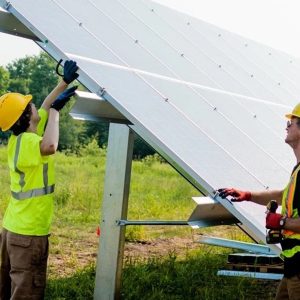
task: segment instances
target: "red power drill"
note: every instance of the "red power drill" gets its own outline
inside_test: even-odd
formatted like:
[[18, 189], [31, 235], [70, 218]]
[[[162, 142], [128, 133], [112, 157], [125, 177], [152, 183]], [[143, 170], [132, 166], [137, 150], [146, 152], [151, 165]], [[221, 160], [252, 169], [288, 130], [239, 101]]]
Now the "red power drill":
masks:
[[[277, 230], [272, 229], [268, 229], [270, 230], [267, 230], [266, 239], [266, 243], [269, 244], [276, 244], [281, 242], [282, 240], [282, 235], [281, 230], [275, 229]], [[278, 204], [276, 200], [271, 200], [268, 204], [266, 214], [270, 212], [275, 214], [278, 207]]]

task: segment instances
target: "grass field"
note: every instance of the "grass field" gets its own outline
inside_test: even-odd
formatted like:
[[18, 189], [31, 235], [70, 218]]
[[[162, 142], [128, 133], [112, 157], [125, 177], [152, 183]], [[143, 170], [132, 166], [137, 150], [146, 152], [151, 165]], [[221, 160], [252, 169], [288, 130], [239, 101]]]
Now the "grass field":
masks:
[[[194, 244], [199, 234], [210, 234], [243, 240], [248, 240], [235, 226], [225, 226], [194, 231], [186, 227], [157, 227], [131, 226], [126, 228], [126, 244], [122, 285], [122, 299], [270, 299], [274, 296], [276, 283], [249, 279], [218, 277], [215, 272], [225, 265], [227, 256], [233, 250]], [[93, 293], [98, 242], [96, 231], [100, 218], [105, 166], [105, 152], [92, 144], [81, 151], [81, 156], [67, 155], [60, 153], [56, 154], [56, 176], [55, 213], [50, 241], [50, 251], [46, 299], [92, 299]], [[174, 171], [170, 166], [154, 158], [133, 162], [128, 215], [128, 219], [142, 219], [187, 220], [195, 206], [190, 197], [199, 195], [197, 191]], [[0, 172], [1, 176], [0, 187], [0, 218], [1, 220], [9, 198], [9, 176], [6, 164], [6, 148], [0, 148]]]

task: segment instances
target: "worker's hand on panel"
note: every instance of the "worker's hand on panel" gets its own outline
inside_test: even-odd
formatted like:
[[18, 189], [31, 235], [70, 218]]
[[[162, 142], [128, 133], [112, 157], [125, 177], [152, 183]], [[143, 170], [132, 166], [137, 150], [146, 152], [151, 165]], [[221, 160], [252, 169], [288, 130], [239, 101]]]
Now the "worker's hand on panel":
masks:
[[52, 104], [51, 107], [52, 108], [58, 111], [60, 111], [70, 99], [71, 97], [75, 95], [75, 90], [76, 90], [78, 86], [74, 86], [70, 88], [61, 93]]
[[78, 67], [76, 62], [71, 60], [67, 60], [64, 65], [64, 70], [63, 79], [65, 82], [65, 83], [69, 84], [74, 81], [74, 80], [78, 78], [79, 74], [77, 73]]
[[269, 212], [266, 217], [266, 228], [269, 229], [281, 229], [283, 225], [282, 221], [283, 217], [281, 214]]
[[251, 200], [251, 192], [247, 191], [242, 191], [232, 188], [222, 188], [218, 190], [219, 194], [219, 195], [221, 198], [225, 198], [228, 196], [234, 197], [230, 200], [234, 202], [249, 201]]

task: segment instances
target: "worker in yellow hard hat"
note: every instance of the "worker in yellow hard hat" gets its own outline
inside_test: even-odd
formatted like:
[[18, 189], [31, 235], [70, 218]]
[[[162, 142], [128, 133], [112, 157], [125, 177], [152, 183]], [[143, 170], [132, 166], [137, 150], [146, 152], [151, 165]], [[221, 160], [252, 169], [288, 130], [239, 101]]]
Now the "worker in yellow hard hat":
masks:
[[270, 190], [259, 192], [242, 191], [232, 188], [223, 188], [218, 190], [220, 197], [225, 198], [231, 196], [230, 200], [234, 202], [247, 201], [251, 201], [259, 204], [266, 205], [272, 200], [276, 200], [278, 204], [282, 204], [282, 209], [281, 214], [269, 211], [266, 217], [266, 228], [280, 233], [279, 236], [282, 249], [282, 256], [284, 259], [284, 275], [278, 287], [276, 295], [276, 300], [287, 299], [300, 299], [300, 174], [300, 148], [300, 103], [294, 107], [291, 113], [285, 114], [288, 119], [286, 129], [287, 133], [285, 142], [292, 147], [297, 161], [295, 166], [291, 174], [290, 180], [285, 188], [280, 190]]
[[66, 61], [64, 65], [64, 72], [63, 79], [46, 98], [38, 111], [33, 103], [31, 95], [24, 95], [17, 93], [8, 93], [0, 96], [0, 130], [5, 131], [10, 130], [12, 134], [8, 142], [8, 162], [11, 180], [11, 197], [3, 219], [3, 228], [1, 236], [0, 253], [1, 260], [0, 271], [0, 299], [43, 299], [46, 282], [46, 275], [48, 252], [48, 239], [53, 211], [53, 194], [55, 186], [53, 155], [57, 150], [59, 135], [59, 112], [75, 93], [76, 86], [67, 89], [69, 83], [73, 82], [78, 77], [76, 61]]

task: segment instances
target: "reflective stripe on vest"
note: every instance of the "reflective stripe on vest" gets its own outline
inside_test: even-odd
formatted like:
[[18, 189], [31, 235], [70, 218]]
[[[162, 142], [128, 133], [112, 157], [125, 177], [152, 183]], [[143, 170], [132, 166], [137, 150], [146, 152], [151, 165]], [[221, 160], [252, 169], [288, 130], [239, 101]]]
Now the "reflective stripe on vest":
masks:
[[[282, 214], [288, 217], [288, 218], [299, 217], [298, 214], [298, 209], [294, 210], [293, 207], [293, 203], [296, 186], [296, 183], [297, 175], [300, 169], [300, 164], [292, 174], [290, 180], [290, 181], [287, 187], [287, 193], [284, 193], [284, 196], [282, 200]], [[283, 235], [287, 237], [300, 239], [300, 234], [296, 234], [295, 232], [288, 230], [283, 230]]]
[[[290, 181], [284, 192], [282, 202], [282, 215], [284, 215], [290, 218], [295, 218], [299, 217], [298, 215], [298, 211], [296, 208], [294, 211], [293, 206], [294, 197], [296, 186], [297, 180], [297, 176], [300, 169], [300, 164], [292, 174], [290, 180]], [[282, 251], [282, 255], [287, 258], [291, 257], [300, 251], [300, 246], [297, 245], [290, 249], [285, 249], [287, 250]], [[294, 232], [290, 230], [283, 230], [283, 234], [285, 238], [291, 239], [300, 240], [300, 234]]]
[[17, 200], [23, 200], [28, 199], [34, 197], [41, 196], [53, 193], [54, 191], [55, 185], [50, 185], [52, 186], [49, 186], [37, 189], [33, 189], [25, 192], [15, 192], [11, 191], [12, 196]]
[[14, 199], [19, 200], [23, 200], [28, 199], [34, 197], [41, 196], [53, 193], [54, 191], [55, 185], [48, 186], [48, 163], [43, 164], [43, 179], [44, 187], [40, 188], [32, 189], [25, 192], [23, 192], [22, 190], [25, 185], [25, 173], [21, 171], [17, 168], [17, 164], [19, 156], [21, 142], [22, 134], [20, 134], [17, 138], [16, 151], [15, 149], [14, 166], [15, 170], [20, 176], [19, 185], [20, 183], [21, 191], [17, 192], [11, 191], [11, 193]]
[[17, 167], [17, 163], [19, 155], [21, 140], [22, 134], [20, 134], [17, 138], [17, 142], [16, 147], [14, 161], [14, 168], [16, 172], [20, 175], [19, 186], [20, 184], [21, 189], [21, 191], [25, 184], [25, 174], [18, 169]]
[[300, 252], [300, 246], [296, 246], [291, 249], [287, 249], [283, 251], [281, 252], [283, 253], [281, 253], [283, 257], [287, 257], [288, 258], [292, 257], [298, 252]]

